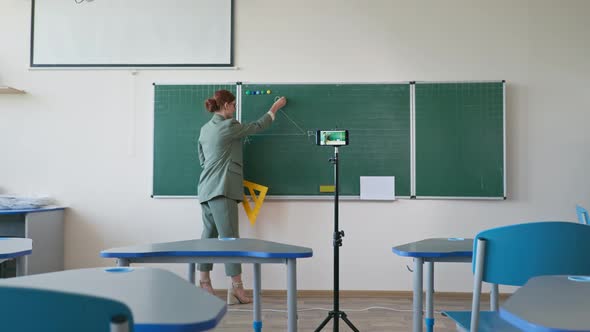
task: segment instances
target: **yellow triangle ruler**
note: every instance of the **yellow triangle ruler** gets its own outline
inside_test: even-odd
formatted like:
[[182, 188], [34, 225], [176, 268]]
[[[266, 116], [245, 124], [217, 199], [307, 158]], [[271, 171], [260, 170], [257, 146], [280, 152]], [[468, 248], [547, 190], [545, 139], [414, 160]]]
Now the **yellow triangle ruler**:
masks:
[[[244, 209], [250, 221], [251, 225], [255, 225], [257, 217], [266, 195], [268, 187], [244, 180], [243, 183], [244, 187], [248, 188], [251, 197], [254, 204], [254, 208], [250, 207], [250, 203], [247, 199], [246, 195], [244, 195], [243, 204]], [[258, 191], [258, 195], [257, 195], [255, 191]]]

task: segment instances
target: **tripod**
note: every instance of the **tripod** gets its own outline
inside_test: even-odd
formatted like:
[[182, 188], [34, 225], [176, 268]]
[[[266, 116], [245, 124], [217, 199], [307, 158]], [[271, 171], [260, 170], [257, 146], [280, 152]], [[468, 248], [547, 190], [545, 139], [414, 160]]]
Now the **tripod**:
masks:
[[329, 160], [334, 166], [335, 199], [334, 212], [334, 231], [333, 236], [334, 258], [334, 274], [333, 278], [334, 282], [334, 290], [333, 294], [334, 298], [333, 309], [315, 331], [318, 332], [332, 319], [334, 318], [333, 331], [338, 332], [339, 330], [339, 319], [342, 319], [354, 332], [360, 332], [347, 317], [346, 313], [339, 310], [339, 247], [342, 246], [342, 239], [344, 236], [344, 231], [339, 231], [338, 218], [338, 214], [339, 210], [338, 206], [339, 200], [339, 170], [338, 147], [335, 146], [334, 157]]

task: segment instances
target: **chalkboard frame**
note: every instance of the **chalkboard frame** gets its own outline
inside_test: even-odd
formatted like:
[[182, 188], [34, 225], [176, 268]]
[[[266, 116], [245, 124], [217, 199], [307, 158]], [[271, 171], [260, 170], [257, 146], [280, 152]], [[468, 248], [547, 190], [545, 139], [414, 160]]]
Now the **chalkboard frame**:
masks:
[[[400, 196], [396, 195], [396, 198], [407, 199], [433, 199], [437, 200], [441, 199], [464, 200], [498, 200], [507, 199], [507, 189], [506, 164], [507, 164], [506, 153], [506, 81], [493, 80], [495, 81], [421, 81], [417, 82], [413, 81], [391, 82], [231, 82], [209, 83], [177, 83], [177, 85], [236, 85], [236, 91], [237, 105], [236, 119], [242, 121], [242, 84], [254, 84], [258, 85], [271, 84], [288, 84], [292, 85], [297, 84], [409, 84], [410, 88], [410, 163], [410, 173], [411, 187], [410, 196]], [[503, 196], [497, 197], [447, 196], [417, 196], [415, 184], [416, 179], [415, 158], [416, 141], [415, 114], [416, 109], [415, 90], [415, 83], [427, 83], [431, 84], [444, 83], [502, 83], [502, 122], [503, 140], [502, 144], [503, 154]], [[269, 195], [266, 199], [277, 200], [329, 200], [333, 199], [333, 195]], [[198, 196], [190, 195], [158, 195], [152, 194], [152, 198], [195, 198]], [[356, 195], [341, 195], [341, 200], [360, 200], [360, 196]], [[168, 85], [176, 85], [173, 83], [161, 82], [157, 84]], [[152, 188], [155, 174], [152, 172]]]
[[[239, 95], [238, 100], [239, 105], [236, 117], [241, 123], [242, 119], [242, 106], [241, 99], [243, 85], [390, 85], [410, 85], [413, 81], [364, 81], [360, 82], [356, 81], [339, 81], [299, 82], [265, 81], [258, 82], [243, 81], [237, 82], [238, 86], [236, 91]], [[275, 200], [304, 200], [317, 201], [334, 200], [334, 194], [330, 194], [328, 195], [266, 195], [266, 199]], [[360, 201], [360, 195], [352, 195], [339, 193], [339, 199], [345, 201]], [[395, 199], [408, 199], [413, 198], [409, 195], [398, 195], [396, 192]], [[410, 91], [410, 108], [411, 106], [412, 95]], [[413, 175], [410, 171], [410, 183]], [[323, 147], [328, 149], [331, 147]], [[410, 127], [410, 134], [412, 130]]]
[[[454, 81], [445, 81], [411, 81], [412, 107], [411, 105], [412, 118], [412, 140], [411, 149], [412, 157], [411, 159], [412, 163], [411, 168], [412, 170], [411, 199], [430, 200], [505, 200], [508, 198], [507, 189], [507, 154], [506, 145], [507, 141], [506, 136], [506, 98], [507, 84], [506, 80], [476, 80]], [[472, 84], [475, 83], [502, 83], [502, 164], [502, 189], [503, 193], [499, 196], [435, 196], [417, 195], [416, 188], [416, 112], [416, 93], [415, 88], [416, 84]]]
[[[156, 88], [159, 86], [176, 86], [180, 87], [185, 86], [217, 86], [217, 88], [232, 87], [232, 85], [235, 90], [236, 95], [238, 87], [236, 82], [199, 83], [199, 82], [161, 82], [153, 82], [152, 97], [154, 110], [152, 128], [153, 137], [152, 138], [153, 145], [152, 152], [152, 173], [150, 187], [152, 191], [151, 198], [186, 198], [191, 199], [198, 198], [198, 195], [193, 195], [179, 194], [175, 195], [169, 194], [156, 194], [156, 184], [155, 177], [156, 179], [157, 162], [156, 158], [157, 137], [156, 133], [157, 129], [156, 98]], [[206, 112], [204, 105], [204, 98], [200, 104], [195, 104], [195, 108], [202, 107], [204, 112]], [[198, 183], [198, 176], [194, 181], [195, 190]], [[198, 168], [198, 159], [196, 155], [196, 148], [195, 150], [196, 165]]]

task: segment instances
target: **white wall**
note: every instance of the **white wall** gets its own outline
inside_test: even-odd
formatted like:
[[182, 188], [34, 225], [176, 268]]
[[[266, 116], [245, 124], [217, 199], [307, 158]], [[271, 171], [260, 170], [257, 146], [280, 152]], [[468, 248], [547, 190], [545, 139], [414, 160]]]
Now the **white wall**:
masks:
[[[504, 79], [508, 81], [507, 139], [509, 201], [419, 201], [399, 200], [393, 203], [342, 202], [340, 223], [346, 234], [342, 248], [341, 289], [411, 290], [411, 276], [404, 266], [411, 261], [392, 255], [391, 246], [430, 237], [473, 236], [478, 230], [521, 221], [575, 219], [574, 203], [590, 206], [589, 163], [590, 123], [590, 38], [590, 1], [510, 0], [492, 1], [312, 0], [284, 1], [262, 0], [236, 1], [235, 58], [240, 70], [163, 70], [141, 71], [134, 75], [128, 70], [95, 70], [29, 71], [30, 0], [0, 0], [0, 83], [28, 90], [28, 95], [0, 96], [0, 191], [8, 194], [49, 194], [70, 207], [66, 215], [66, 268], [77, 268], [112, 264], [97, 255], [101, 249], [138, 243], [180, 240], [201, 235], [200, 208], [195, 200], [151, 200], [153, 104], [151, 82], [178, 82], [277, 81], [286, 82], [345, 81], [470, 80]], [[243, 213], [240, 222], [242, 237], [253, 237], [312, 247], [315, 257], [299, 261], [299, 289], [332, 289], [332, 204], [328, 202], [266, 202], [255, 228], [251, 228]], [[441, 291], [467, 291], [472, 288], [469, 265], [442, 265], [437, 266], [437, 289]], [[263, 267], [265, 289], [282, 289], [286, 284], [282, 266]], [[215, 285], [222, 285], [223, 269], [219, 266], [214, 270]], [[251, 285], [251, 267], [245, 266], [247, 284]], [[184, 267], [170, 266], [175, 271], [184, 272]], [[286, 170], [284, 176], [298, 176]]]

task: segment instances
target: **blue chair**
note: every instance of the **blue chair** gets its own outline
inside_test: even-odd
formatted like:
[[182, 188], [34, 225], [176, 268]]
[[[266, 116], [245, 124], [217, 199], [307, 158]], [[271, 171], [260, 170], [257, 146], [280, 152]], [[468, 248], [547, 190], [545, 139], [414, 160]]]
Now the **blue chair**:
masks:
[[586, 225], [590, 224], [590, 219], [588, 213], [588, 211], [584, 208], [578, 205], [576, 205], [576, 211], [577, 217], [579, 222]]
[[40, 331], [53, 332], [133, 332], [133, 321], [131, 311], [125, 304], [108, 299], [71, 293], [65, 293], [53, 291], [0, 285], [0, 325], [3, 331], [36, 332]]
[[506, 226], [483, 231], [478, 234], [474, 241], [474, 255], [473, 268], [474, 278], [472, 310], [460, 312], [450, 311], [442, 313], [457, 322], [457, 327], [461, 330], [474, 332], [479, 331], [520, 331], [500, 318], [497, 311], [480, 312], [480, 297], [482, 281], [490, 283], [517, 286], [522, 286], [532, 277], [544, 275], [590, 275], [590, 227], [579, 223], [550, 221], [529, 223]]

